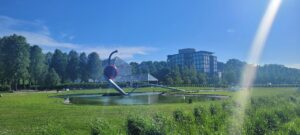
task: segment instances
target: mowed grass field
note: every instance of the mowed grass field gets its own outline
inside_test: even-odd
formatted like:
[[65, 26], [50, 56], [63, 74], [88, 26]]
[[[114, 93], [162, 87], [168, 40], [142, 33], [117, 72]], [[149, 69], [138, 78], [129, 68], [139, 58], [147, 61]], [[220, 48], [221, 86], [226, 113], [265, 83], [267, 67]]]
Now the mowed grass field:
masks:
[[[51, 92], [28, 92], [6, 93], [2, 93], [2, 97], [0, 97], [0, 134], [17, 135], [48, 134], [59, 134], [82, 135], [91, 134], [90, 122], [96, 119], [101, 119], [107, 121], [116, 130], [118, 134], [126, 134], [126, 122], [129, 116], [151, 117], [159, 113], [163, 115], [172, 117], [174, 113], [172, 112], [179, 110], [187, 114], [193, 114], [193, 109], [201, 106], [208, 107], [212, 105], [217, 105], [221, 106], [226, 102], [233, 101], [237, 92], [227, 91], [216, 91], [213, 89], [209, 89], [212, 91], [206, 91], [208, 88], [187, 88], [182, 87], [181, 89], [194, 90], [192, 91], [199, 90], [196, 94], [218, 94], [231, 96], [231, 98], [224, 100], [193, 102], [192, 104], [184, 103], [157, 104], [153, 105], [132, 105], [116, 106], [83, 105], [67, 104], [63, 103], [64, 99], [55, 97], [55, 96], [67, 94], [93, 94], [115, 92], [111, 89], [79, 90], [72, 90], [68, 92], [57, 93], [53, 91]], [[286, 97], [282, 99], [288, 101], [280, 103], [281, 99], [272, 106], [268, 104], [264, 105], [258, 105], [257, 110], [279, 110], [288, 104], [295, 109], [299, 108], [300, 98], [300, 90], [297, 88], [253, 88], [252, 93], [252, 97], [254, 98], [270, 100], [275, 100], [280, 97]], [[285, 126], [291, 125], [292, 130], [297, 130], [290, 133], [295, 133], [300, 133], [295, 126], [290, 124], [300, 124], [299, 114], [296, 111], [293, 117], [278, 127], [281, 133], [289, 133], [286, 129]], [[165, 91], [164, 89], [158, 88], [144, 88], [139, 91]], [[217, 134], [221, 133], [221, 131], [215, 133]], [[266, 132], [270, 134], [274, 132]], [[206, 90], [202, 92], [201, 89]]]

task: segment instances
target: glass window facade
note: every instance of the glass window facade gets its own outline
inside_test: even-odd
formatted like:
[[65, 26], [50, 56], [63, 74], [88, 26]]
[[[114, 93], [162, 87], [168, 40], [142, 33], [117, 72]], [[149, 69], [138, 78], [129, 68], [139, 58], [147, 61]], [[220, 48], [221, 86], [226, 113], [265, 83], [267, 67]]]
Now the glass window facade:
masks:
[[217, 73], [217, 57], [213, 55], [213, 53], [212, 52], [202, 51], [195, 51], [195, 49], [189, 48], [187, 49], [181, 49], [178, 54], [170, 55], [168, 55], [168, 57], [167, 61], [170, 65], [187, 66], [195, 66], [196, 70], [200, 72], [207, 73]]

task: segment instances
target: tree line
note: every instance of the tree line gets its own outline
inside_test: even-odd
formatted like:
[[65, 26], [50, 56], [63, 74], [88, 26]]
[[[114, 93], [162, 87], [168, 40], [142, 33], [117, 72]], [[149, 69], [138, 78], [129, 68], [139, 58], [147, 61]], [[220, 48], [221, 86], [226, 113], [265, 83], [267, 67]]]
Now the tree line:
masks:
[[74, 82], [88, 82], [90, 78], [90, 80], [95, 81], [101, 78], [102, 72], [101, 74], [102, 64], [99, 56], [95, 51], [87, 55], [86, 53], [78, 53], [72, 49], [69, 53], [65, 53], [58, 49], [55, 50], [54, 53], [49, 52], [45, 54], [43, 53], [41, 48], [37, 45], [31, 45], [27, 43], [25, 37], [13, 34], [15, 35], [0, 37], [0, 84], [3, 88], [5, 85], [9, 89], [18, 90], [18, 87], [24, 88], [28, 87], [41, 85], [46, 86], [53, 86], [57, 85], [61, 83]]
[[[16, 35], [0, 37], [0, 88], [12, 89], [15, 90], [29, 88], [36, 88], [39, 86], [55, 86], [59, 84], [71, 83], [94, 82], [101, 79], [102, 75], [102, 62], [98, 54], [94, 52], [87, 54], [85, 52], [79, 53], [73, 50], [67, 53], [57, 49], [53, 53], [51, 52], [43, 53], [42, 49], [37, 45], [31, 45], [27, 43], [25, 37]], [[248, 64], [236, 59], [229, 59], [226, 63], [218, 62], [218, 69], [222, 74], [221, 78], [218, 74], [208, 74], [197, 71], [194, 66], [171, 66], [165, 61], [144, 61], [140, 63], [134, 62], [130, 63], [131, 68], [134, 75], [149, 73], [158, 79], [161, 84], [169, 85], [184, 84], [203, 84], [226, 85], [238, 85], [243, 68]], [[288, 68], [282, 65], [270, 64], [272, 65], [257, 66], [257, 77], [255, 81], [256, 84], [265, 84], [269, 83], [276, 84], [300, 84], [300, 70], [298, 69]]]
[[[218, 70], [222, 73], [220, 77], [218, 74], [209, 74], [197, 72], [194, 66], [186, 67], [188, 66], [171, 66], [166, 63], [168, 62], [162, 61], [158, 62], [146, 61], [140, 63], [132, 62], [129, 64], [131, 65], [133, 74], [138, 74], [149, 73], [158, 79], [161, 83], [169, 85], [184, 84], [203, 84], [226, 85], [238, 85], [241, 79], [241, 75], [245, 66], [251, 66], [246, 63], [241, 61], [237, 59], [229, 59], [226, 63], [218, 62]], [[261, 66], [257, 66], [257, 73], [255, 83], [256, 84], [266, 85], [271, 84], [300, 84], [300, 70], [298, 69], [285, 67], [284, 65], [270, 64]]]

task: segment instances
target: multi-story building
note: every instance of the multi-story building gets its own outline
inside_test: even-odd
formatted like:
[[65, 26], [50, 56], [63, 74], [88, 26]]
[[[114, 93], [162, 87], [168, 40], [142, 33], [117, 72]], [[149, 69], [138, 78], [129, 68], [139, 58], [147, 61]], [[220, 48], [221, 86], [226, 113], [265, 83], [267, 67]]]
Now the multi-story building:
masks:
[[183, 49], [180, 49], [178, 54], [170, 55], [169, 54], [167, 60], [168, 64], [172, 65], [185, 66], [189, 66], [189, 67], [193, 66], [197, 69], [196, 70], [200, 72], [213, 74], [217, 73], [217, 57], [213, 55], [213, 53], [212, 52], [204, 51], [196, 51], [195, 49], [191, 48], [187, 48]]

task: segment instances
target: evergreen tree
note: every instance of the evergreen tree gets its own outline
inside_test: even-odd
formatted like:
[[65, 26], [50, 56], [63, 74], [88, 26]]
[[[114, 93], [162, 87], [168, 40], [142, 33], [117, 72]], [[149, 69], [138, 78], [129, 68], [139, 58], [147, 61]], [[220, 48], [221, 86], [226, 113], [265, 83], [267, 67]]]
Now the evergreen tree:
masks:
[[66, 68], [66, 72], [68, 79], [70, 79], [73, 83], [77, 78], [78, 80], [79, 70], [79, 60], [78, 53], [75, 51], [73, 50], [69, 52], [68, 59], [68, 63]]
[[45, 80], [45, 84], [48, 86], [51, 86], [52, 87], [57, 85], [60, 84], [60, 80], [61, 81], [58, 74], [56, 72], [53, 68], [51, 68], [47, 75]]
[[47, 69], [47, 65], [45, 63], [45, 57], [43, 53], [42, 54], [42, 50], [39, 46], [35, 45], [30, 47], [30, 64], [29, 68], [30, 78], [30, 82], [31, 82], [37, 86], [39, 81], [44, 79], [44, 71], [45, 73]]
[[182, 78], [181, 77], [180, 71], [178, 66], [175, 66], [174, 69], [171, 70], [171, 76], [174, 84], [182, 84], [183, 82]]
[[82, 83], [83, 82], [88, 82], [88, 75], [87, 62], [87, 60], [88, 62], [87, 57], [85, 53], [81, 53], [79, 59], [79, 75]]
[[67, 63], [67, 56], [58, 49], [56, 49], [52, 57], [51, 61], [50, 70], [52, 67], [59, 76], [60, 77], [62, 82], [64, 82], [66, 78], [66, 72], [65, 74]]
[[229, 84], [237, 84], [239, 83], [242, 71], [246, 63], [240, 61], [236, 59], [231, 59], [229, 60], [228, 60], [224, 66], [223, 79], [223, 81], [225, 81]]
[[4, 82], [4, 75], [3, 77], [4, 73], [4, 67], [3, 63], [4, 59], [4, 54], [3, 56], [4, 52], [2, 50], [3, 46], [2, 39], [0, 36], [0, 84], [3, 84]]
[[138, 75], [140, 73], [139, 70], [139, 64], [136, 62], [131, 62], [130, 64], [131, 66], [133, 76], [134, 75]]
[[197, 76], [198, 84], [206, 84], [207, 83], [206, 76], [204, 73], [197, 73]]
[[50, 70], [52, 58], [53, 54], [51, 52], [47, 52], [49, 53], [46, 53], [45, 58], [45, 63], [49, 69], [47, 70]]
[[180, 74], [182, 78], [183, 83], [186, 84], [191, 84], [190, 71], [188, 67], [186, 66], [184, 66], [180, 68]]
[[95, 82], [98, 78], [98, 81], [101, 77], [102, 69], [101, 70], [102, 66], [101, 61], [98, 54], [96, 52], [92, 52], [92, 53], [88, 55], [88, 62], [87, 66], [88, 72], [89, 77]]
[[14, 34], [15, 35], [3, 37], [2, 40], [2, 58], [3, 62], [2, 63], [4, 73], [3, 74], [4, 79], [9, 83], [7, 84], [13, 85], [15, 90], [18, 90], [17, 86], [19, 85], [22, 80], [24, 86], [25, 84], [25, 80], [29, 79], [29, 74], [28, 70], [30, 61], [29, 58], [29, 46], [27, 43], [25, 38]]

